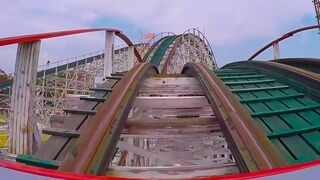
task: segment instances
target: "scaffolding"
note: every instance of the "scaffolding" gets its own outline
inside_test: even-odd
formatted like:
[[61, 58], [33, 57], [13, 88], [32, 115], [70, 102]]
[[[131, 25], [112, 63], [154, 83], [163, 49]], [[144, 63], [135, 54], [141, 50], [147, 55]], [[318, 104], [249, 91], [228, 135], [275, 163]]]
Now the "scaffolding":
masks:
[[[313, 0], [314, 5], [316, 14], [316, 16], [315, 16], [317, 20], [319, 26], [320, 24], [320, 0]], [[319, 28], [319, 34], [320, 32], [320, 26]]]

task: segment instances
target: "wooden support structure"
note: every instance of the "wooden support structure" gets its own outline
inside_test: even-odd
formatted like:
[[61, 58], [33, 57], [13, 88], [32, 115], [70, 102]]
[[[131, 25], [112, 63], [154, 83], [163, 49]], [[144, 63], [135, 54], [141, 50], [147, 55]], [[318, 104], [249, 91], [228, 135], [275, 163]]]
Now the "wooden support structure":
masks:
[[128, 46], [128, 54], [127, 59], [128, 65], [128, 69], [129, 71], [132, 67], [133, 69], [134, 63], [134, 46]]
[[33, 123], [34, 115], [34, 110], [33, 108], [34, 104], [35, 90], [37, 71], [37, 67], [39, 58], [40, 46], [40, 41], [31, 41], [33, 42], [20, 43], [18, 47], [12, 89], [12, 112], [10, 134], [10, 149], [11, 153], [20, 154], [31, 154], [33, 150], [32, 151], [33, 138], [34, 134], [33, 131], [34, 121]]
[[280, 57], [280, 51], [279, 42], [275, 42], [274, 44], [273, 42], [273, 49], [274, 59], [279, 59]]
[[104, 66], [104, 77], [111, 76], [112, 70], [112, 64], [114, 49], [114, 40], [115, 32], [113, 31], [106, 31], [105, 49]]

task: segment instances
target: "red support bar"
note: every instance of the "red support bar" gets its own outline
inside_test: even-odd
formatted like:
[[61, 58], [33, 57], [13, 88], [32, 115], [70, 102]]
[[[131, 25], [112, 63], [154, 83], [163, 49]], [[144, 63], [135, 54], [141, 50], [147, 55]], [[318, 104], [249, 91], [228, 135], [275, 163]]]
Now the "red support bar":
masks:
[[20, 43], [35, 41], [45, 39], [57, 37], [72, 35], [76, 34], [92, 32], [103, 31], [113, 31], [117, 33], [123, 33], [119, 30], [110, 28], [97, 28], [93, 29], [84, 29], [72, 30], [53, 32], [45, 33], [26, 35], [19, 36], [4, 38], [0, 39], [0, 46], [2, 46]]
[[[127, 43], [128, 46], [134, 46], [134, 45], [130, 39], [124, 34], [120, 30], [112, 28], [94, 28], [92, 29], [83, 29], [73, 30], [61, 31], [45, 33], [34, 34], [18, 36], [13, 37], [1, 38], [0, 41], [0, 46], [2, 46], [20, 43], [30, 42], [45, 39], [65, 36], [78, 34], [91, 32], [106, 31], [111, 31], [115, 32], [116, 37], [117, 36]], [[143, 62], [143, 61], [139, 53], [135, 47], [134, 49], [134, 53], [137, 58], [139, 62]]]
[[308, 30], [320, 28], [320, 25], [312, 25], [314, 26], [309, 26], [297, 29], [293, 31], [289, 32], [285, 34], [279, 38], [271, 42], [259, 50], [254, 54], [250, 57], [247, 59], [250, 61], [252, 60], [267, 49], [272, 46], [273, 46], [274, 43], [279, 43], [279, 42], [292, 36], [297, 33]]

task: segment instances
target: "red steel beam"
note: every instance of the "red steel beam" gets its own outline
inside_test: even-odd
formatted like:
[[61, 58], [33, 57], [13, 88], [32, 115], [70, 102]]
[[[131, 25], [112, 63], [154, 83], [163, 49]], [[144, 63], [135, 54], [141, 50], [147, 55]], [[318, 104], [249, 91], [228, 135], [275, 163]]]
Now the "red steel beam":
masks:
[[[18, 36], [13, 37], [1, 38], [0, 41], [0, 46], [12, 45], [13, 44], [29, 42], [46, 39], [57, 37], [61, 37], [65, 36], [78, 34], [85, 33], [103, 31], [108, 31], [115, 32], [115, 34], [125, 42], [126, 42], [128, 46], [132, 46], [134, 45], [132, 41], [124, 34], [119, 30], [118, 29], [110, 28], [95, 28], [91, 29], [84, 29], [70, 30], [53, 32], [45, 33], [34, 34]], [[135, 47], [134, 48], [134, 53], [136, 56], [139, 62], [142, 62], [142, 59], [139, 53]]]
[[57, 37], [72, 35], [83, 33], [93, 32], [102, 31], [110, 31], [121, 32], [120, 30], [109, 28], [97, 28], [93, 29], [83, 29], [73, 30], [61, 31], [45, 33], [34, 34], [18, 36], [13, 37], [1, 38], [0, 41], [0, 46], [10, 45], [13, 44], [29, 42], [45, 39]]
[[314, 29], [320, 28], [320, 25], [314, 25], [312, 26], [308, 26], [291, 31], [283, 35], [279, 38], [276, 39], [265, 46], [259, 50], [250, 57], [248, 59], [249, 61], [254, 60], [255, 56], [256, 57], [270, 47], [275, 43], [279, 43], [279, 42], [292, 36], [295, 34], [300, 32], [309, 30]]

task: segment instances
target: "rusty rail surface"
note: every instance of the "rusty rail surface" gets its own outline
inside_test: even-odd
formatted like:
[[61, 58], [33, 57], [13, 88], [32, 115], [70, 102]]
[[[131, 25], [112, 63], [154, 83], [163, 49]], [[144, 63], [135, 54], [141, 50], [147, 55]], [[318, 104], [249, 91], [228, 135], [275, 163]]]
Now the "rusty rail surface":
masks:
[[93, 119], [76, 142], [67, 155], [59, 169], [65, 171], [69, 171], [77, 173], [95, 174], [102, 175], [106, 173], [113, 156], [116, 145], [120, 136], [121, 129], [123, 128], [124, 124], [132, 103], [142, 81], [149, 74], [153, 74], [157, 73], [155, 66], [150, 64], [143, 63], [137, 65], [124, 76], [122, 80], [118, 82], [113, 91], [108, 98], [108, 100], [101, 105]]
[[198, 63], [187, 63], [183, 69], [183, 73], [191, 74], [199, 79], [202, 85], [204, 93], [205, 91], [213, 109], [217, 114], [219, 123], [225, 133], [228, 144], [231, 144], [231, 149], [242, 172], [276, 168], [286, 165], [285, 161], [279, 155], [279, 153], [265, 135], [255, 123], [248, 113], [235, 98], [219, 78], [210, 71], [205, 65]]

